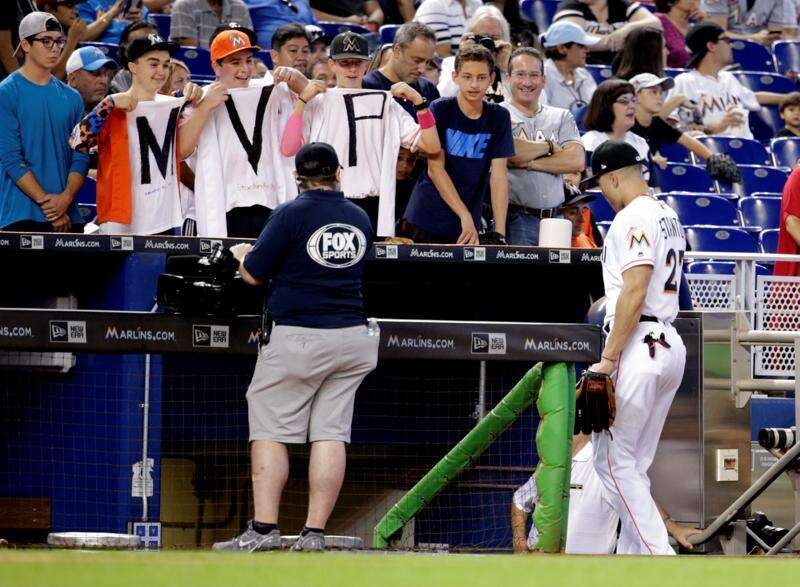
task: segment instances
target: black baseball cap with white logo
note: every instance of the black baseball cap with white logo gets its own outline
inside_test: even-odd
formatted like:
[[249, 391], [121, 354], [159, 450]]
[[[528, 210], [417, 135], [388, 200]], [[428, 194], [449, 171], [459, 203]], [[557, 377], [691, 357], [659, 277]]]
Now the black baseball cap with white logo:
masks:
[[298, 177], [313, 178], [313, 177], [334, 176], [340, 165], [337, 154], [330, 144], [319, 142], [315, 142], [304, 145], [298, 152], [295, 157], [295, 165]]
[[330, 57], [334, 60], [352, 59], [369, 60], [370, 58], [368, 45], [367, 41], [363, 36], [351, 31], [346, 31], [336, 36], [331, 43], [330, 48]]
[[132, 62], [147, 53], [154, 51], [167, 51], [171, 57], [178, 51], [179, 47], [177, 43], [166, 41], [156, 34], [152, 34], [145, 37], [137, 38], [130, 42], [126, 51], [126, 58], [128, 62]]
[[593, 153], [591, 160], [591, 165], [593, 176], [584, 180], [580, 183], [580, 187], [584, 189], [596, 186], [598, 178], [605, 174], [635, 165], [646, 165], [647, 161], [643, 158], [633, 146], [623, 141], [610, 140], [601, 144]]

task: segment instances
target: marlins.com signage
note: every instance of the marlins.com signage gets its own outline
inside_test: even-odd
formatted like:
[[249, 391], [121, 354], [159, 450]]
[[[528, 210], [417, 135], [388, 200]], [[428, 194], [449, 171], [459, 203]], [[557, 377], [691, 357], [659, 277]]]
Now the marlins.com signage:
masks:
[[310, 257], [317, 263], [329, 268], [339, 269], [353, 266], [365, 256], [367, 239], [362, 231], [355, 226], [339, 223], [324, 225], [313, 233], [307, 243], [307, 251]]

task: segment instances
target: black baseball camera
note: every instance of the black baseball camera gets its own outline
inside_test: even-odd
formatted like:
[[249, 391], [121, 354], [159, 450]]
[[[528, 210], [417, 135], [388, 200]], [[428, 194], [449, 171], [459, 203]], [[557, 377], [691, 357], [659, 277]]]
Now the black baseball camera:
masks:
[[495, 40], [489, 36], [473, 34], [469, 34], [464, 37], [472, 40], [476, 43], [483, 46], [491, 52], [494, 53], [497, 51]]
[[759, 430], [758, 441], [761, 446], [766, 449], [779, 449], [786, 450], [792, 448], [797, 441], [796, 427], [789, 428], [767, 428]]
[[159, 275], [157, 286], [157, 304], [168, 313], [184, 315], [218, 316], [222, 317], [238, 315], [259, 315], [262, 311], [264, 293], [262, 289], [250, 286], [243, 281], [238, 273], [239, 264], [230, 251], [224, 248], [221, 243], [215, 243], [209, 256], [191, 255], [167, 257], [166, 273]]

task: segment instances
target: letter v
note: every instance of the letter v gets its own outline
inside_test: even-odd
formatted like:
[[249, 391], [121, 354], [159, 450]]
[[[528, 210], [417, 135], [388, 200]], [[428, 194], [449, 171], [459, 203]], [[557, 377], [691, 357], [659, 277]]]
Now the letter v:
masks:
[[248, 160], [254, 172], [258, 174], [258, 166], [262, 152], [263, 132], [263, 124], [265, 112], [274, 85], [263, 87], [257, 107], [252, 142], [248, 137], [246, 133], [233, 101], [232, 96], [224, 103], [235, 132], [247, 155]]

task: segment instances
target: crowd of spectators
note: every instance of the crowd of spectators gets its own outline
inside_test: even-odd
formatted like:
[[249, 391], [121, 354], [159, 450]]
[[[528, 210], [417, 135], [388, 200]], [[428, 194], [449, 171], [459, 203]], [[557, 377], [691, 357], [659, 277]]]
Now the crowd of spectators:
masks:
[[[293, 103], [302, 105], [334, 87], [389, 91], [411, 120], [399, 120], [402, 135], [396, 158], [393, 229], [380, 236], [438, 243], [478, 243], [538, 245], [540, 220], [565, 217], [573, 222], [575, 247], [601, 240], [585, 207], [592, 198], [581, 198], [566, 189], [591, 173], [586, 164], [592, 151], [609, 139], [628, 141], [650, 165], [644, 174], [654, 192], [660, 190], [657, 170], [668, 168], [668, 152], [677, 145], [686, 149], [698, 164], [723, 157], [698, 138], [704, 135], [753, 139], [751, 113], [775, 106], [784, 125], [774, 136], [800, 138], [800, 93], [753, 91], [739, 79], [731, 43], [744, 39], [769, 48], [774, 41], [795, 39], [798, 17], [795, 1], [657, 0], [654, 5], [626, 0], [563, 0], [545, 31], [520, 18], [516, 1], [444, 0], [132, 0], [10, 0], [0, 10], [0, 121], [3, 141], [0, 222], [2, 229], [82, 230], [86, 219], [76, 215], [75, 198], [86, 176], [97, 177], [98, 144], [75, 139], [90, 127], [77, 124], [103, 106], [112, 110], [147, 102], [150, 93], [133, 90], [134, 71], [142, 72], [142, 40], [168, 53], [150, 73], [155, 95], [186, 98], [176, 134], [184, 138], [219, 76], [222, 60], [213, 60], [202, 74], [178, 50], [188, 46], [205, 56], [221, 31], [240, 31], [248, 41], [238, 76], [242, 85], [294, 83], [300, 91], [291, 93]], [[333, 36], [351, 26], [368, 54], [332, 55]], [[195, 164], [188, 152], [186, 161], [177, 160], [182, 188], [191, 191]], [[292, 140], [307, 140], [294, 126], [285, 135], [284, 122], [276, 130], [281, 152]], [[392, 42], [381, 44], [379, 32], [384, 24], [396, 25]], [[380, 192], [366, 197], [376, 224]], [[423, 141], [404, 134], [415, 123], [422, 126]], [[157, 37], [166, 21], [169, 39]], [[597, 76], [599, 66], [608, 79]]]

